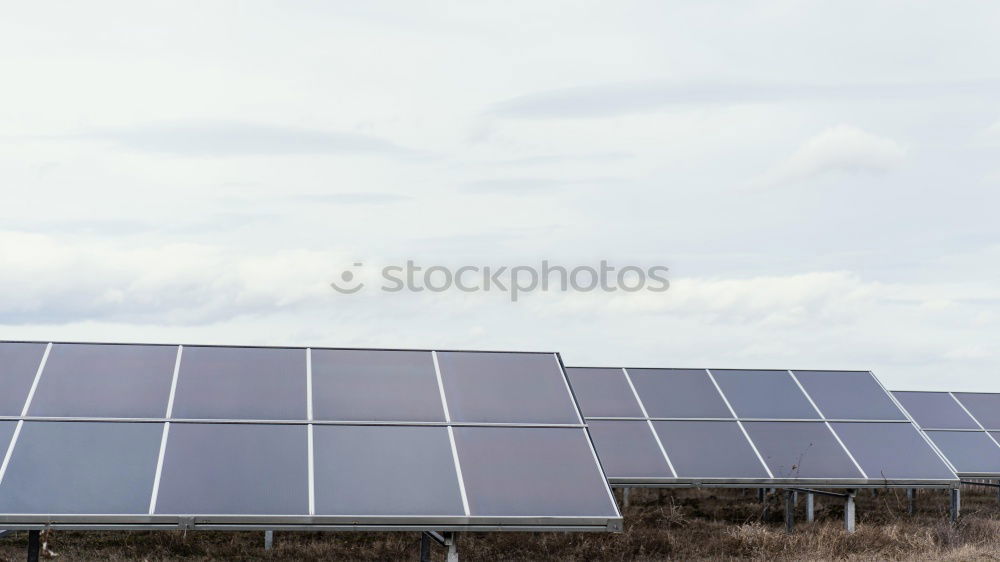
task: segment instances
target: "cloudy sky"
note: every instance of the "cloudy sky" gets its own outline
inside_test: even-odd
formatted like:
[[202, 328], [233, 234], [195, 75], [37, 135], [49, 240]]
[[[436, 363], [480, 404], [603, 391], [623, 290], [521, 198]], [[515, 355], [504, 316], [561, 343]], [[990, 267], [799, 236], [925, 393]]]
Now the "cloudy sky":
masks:
[[[1000, 17], [1000, 5], [989, 2], [574, 2], [172, 2], [163, 4], [36, 2], [5, 9], [0, 31], [0, 339], [14, 339], [558, 350], [569, 365], [873, 369], [893, 389], [1000, 390]], [[429, 265], [597, 264], [669, 266], [672, 288], [665, 293], [534, 293], [514, 303], [499, 293], [338, 294], [328, 284], [358, 261], [360, 277], [408, 258]]]

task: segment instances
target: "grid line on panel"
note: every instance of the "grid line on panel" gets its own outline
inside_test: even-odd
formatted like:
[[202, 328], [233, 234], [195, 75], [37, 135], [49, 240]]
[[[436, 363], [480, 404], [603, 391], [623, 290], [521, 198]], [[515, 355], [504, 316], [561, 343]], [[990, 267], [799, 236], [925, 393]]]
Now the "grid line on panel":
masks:
[[588, 426], [572, 386], [569, 382], [568, 374], [560, 356], [557, 352], [552, 355], [556, 361], [559, 372], [566, 386], [571, 401], [577, 413], [578, 419], [584, 426], [584, 436], [592, 455], [593, 460], [601, 475], [601, 479], [603, 483], [611, 503], [618, 512], [617, 502], [608, 480], [604, 468], [598, 455]]
[[996, 445], [1000, 448], [1000, 443], [996, 439], [971, 412], [955, 395], [952, 391], [947, 393], [963, 410], [990, 439]]
[[787, 370], [788, 374], [819, 415], [828, 430], [838, 443], [851, 461], [866, 480], [868, 476], [860, 464], [834, 429], [831, 424], [795, 375], [792, 370]]
[[636, 400], [648, 426], [674, 478], [678, 478], [678, 475], [655, 429], [641, 398], [640, 397], [626, 368], [622, 368], [623, 373], [628, 384]]
[[745, 428], [742, 422], [738, 419], [735, 411], [731, 405], [728, 399], [722, 391], [710, 369], [705, 369], [707, 375], [721, 397], [726, 406], [731, 413], [741, 431], [757, 457], [759, 461], [770, 478], [774, 478], [773, 474], [758, 449], [756, 445]]
[[[166, 421], [163, 428], [160, 445], [150, 499], [149, 514], [153, 515], [155, 511], [162, 474], [162, 470], [169, 433], [170, 426], [170, 422]], [[177, 351], [165, 415], [165, 419], [169, 420], [172, 416], [172, 412], [175, 398], [178, 378], [183, 355], [183, 346], [179, 344]]]
[[[314, 425], [310, 422], [307, 426], [307, 472], [308, 494], [308, 511], [309, 515], [315, 515], [315, 473], [314, 440]], [[313, 384], [312, 361], [312, 348], [306, 348], [306, 386], [307, 420], [313, 422]]]
[[553, 357], [556, 362], [559, 372], [566, 389], [568, 395], [572, 403], [577, 416], [580, 423], [584, 423], [584, 417], [578, 403], [575, 395], [570, 384], [562, 362], [558, 353], [554, 353]]
[[457, 450], [457, 446], [451, 421], [450, 411], [448, 406], [447, 399], [443, 383], [443, 379], [436, 350], [432, 351], [431, 354], [443, 409], [446, 423], [448, 423], [447, 430], [457, 477], [464, 512], [467, 517], [471, 515], [460, 459]]
[[[53, 344], [49, 342], [46, 347], [37, 369], [31, 386], [21, 412], [21, 418], [26, 417], [41, 376], [49, 357]], [[16, 425], [9, 444], [5, 452], [2, 462], [0, 462], [0, 483], [2, 483], [24, 423], [24, 419], [19, 419]]]
[[42, 357], [31, 386], [21, 413], [22, 418], [27, 416], [31, 403], [36, 392], [41, 377], [53, 346], [53, 343], [48, 343]]

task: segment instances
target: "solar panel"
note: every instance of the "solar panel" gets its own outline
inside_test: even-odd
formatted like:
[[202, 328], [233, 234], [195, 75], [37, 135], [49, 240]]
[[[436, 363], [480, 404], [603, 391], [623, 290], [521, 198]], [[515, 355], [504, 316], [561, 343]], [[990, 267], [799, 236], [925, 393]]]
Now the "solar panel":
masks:
[[981, 426], [988, 430], [1000, 430], [1000, 394], [982, 393], [954, 393], [955, 397]]
[[253, 348], [185, 346], [178, 372], [173, 413], [176, 417], [194, 419], [279, 420], [305, 420], [307, 415], [306, 384], [306, 354], [302, 349], [280, 348]]
[[426, 515], [462, 517], [465, 513], [447, 428], [410, 426], [327, 426], [314, 427], [316, 495], [315, 513], [326, 515], [377, 515], [381, 514], [415, 516]]
[[963, 477], [1000, 477], [1000, 436], [990, 432], [1000, 421], [995, 409], [1000, 407], [1000, 394], [909, 391], [896, 391], [892, 393], [920, 428], [935, 445], [948, 461], [957, 474]]
[[16, 446], [0, 486], [0, 513], [31, 514], [147, 514], [149, 507], [149, 494], [152, 489], [163, 424], [98, 422], [35, 422], [24, 422], [18, 436]]
[[3, 392], [0, 392], [0, 416], [20, 416], [27, 396], [34, 380], [36, 372], [46, 347], [44, 344], [26, 343], [14, 343], [0, 342], [0, 378], [3, 382]]
[[762, 486], [786, 484], [852, 488], [884, 486], [952, 488], [958, 478], [930, 441], [925, 438], [871, 373], [856, 371], [827, 371], [567, 368], [567, 374], [590, 429], [591, 435], [609, 481], [622, 486]]
[[[665, 449], [669, 451], [669, 459], [678, 477], [695, 479], [708, 478], [723, 478], [733, 473], [752, 478], [768, 478], [767, 472], [736, 422], [714, 421], [657, 421], [652, 424]], [[690, 446], [697, 443], [712, 445], [709, 446]]]
[[595, 442], [601, 442], [601, 455], [604, 470], [608, 474], [638, 478], [645, 477], [669, 479], [673, 477], [673, 473], [657, 441], [657, 436], [650, 429], [649, 422], [630, 420], [592, 420], [588, 422], [591, 436]]
[[969, 430], [980, 429], [980, 427], [967, 411], [948, 392], [896, 392], [892, 393], [922, 429], [965, 429]]
[[461, 352], [443, 352], [437, 354], [444, 390], [447, 396], [451, 419], [458, 422], [523, 423], [578, 424], [582, 421], [573, 401], [567, 400], [568, 390], [565, 378], [558, 364], [558, 358], [550, 354], [487, 353]]
[[176, 358], [176, 349], [165, 346], [63, 344], [54, 344], [46, 364], [45, 377], [41, 378], [27, 415], [41, 417], [102, 417], [161, 418], [166, 410]]
[[416, 421], [445, 422], [444, 411], [440, 399], [432, 353], [417, 351], [344, 350], [314, 350], [312, 354], [312, 389], [314, 400], [314, 420], [376, 421]]
[[458, 352], [148, 345], [0, 343], [0, 407], [0, 523], [5, 528], [134, 528], [426, 530], [621, 530], [621, 518], [556, 353]]
[[600, 469], [594, 464], [587, 433], [583, 428], [554, 428], [468, 427], [455, 427], [455, 438], [471, 512], [482, 516], [534, 516], [551, 517], [582, 516], [605, 519], [615, 517], [617, 508], [607, 495], [607, 484]]

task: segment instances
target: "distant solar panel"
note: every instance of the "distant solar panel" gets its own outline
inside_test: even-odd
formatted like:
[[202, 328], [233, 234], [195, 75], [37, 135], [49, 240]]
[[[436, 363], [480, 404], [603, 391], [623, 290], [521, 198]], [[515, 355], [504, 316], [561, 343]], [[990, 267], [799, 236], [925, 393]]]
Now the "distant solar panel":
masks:
[[463, 352], [0, 342], [0, 478], [0, 524], [9, 529], [50, 527], [90, 529], [114, 528], [508, 530], [621, 530], [621, 518], [556, 353]]
[[1000, 436], [989, 431], [1000, 426], [1000, 394], [911, 391], [893, 391], [894, 395], [921, 429], [927, 435], [948, 461], [957, 474], [963, 477], [1000, 477]]
[[618, 486], [751, 486], [785, 485], [853, 488], [864, 487], [954, 487], [958, 477], [870, 372], [830, 371], [567, 368], [567, 374], [591, 430], [591, 434], [609, 481]]

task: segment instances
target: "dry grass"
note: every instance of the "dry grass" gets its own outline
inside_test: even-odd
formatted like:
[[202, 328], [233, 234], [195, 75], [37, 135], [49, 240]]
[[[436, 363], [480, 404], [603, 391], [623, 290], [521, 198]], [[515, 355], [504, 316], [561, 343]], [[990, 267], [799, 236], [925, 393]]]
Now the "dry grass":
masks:
[[[462, 560], [555, 560], [560, 561], [691, 560], [1000, 560], [1000, 506], [994, 492], [968, 489], [963, 490], [963, 519], [956, 525], [947, 523], [947, 494], [942, 491], [921, 493], [917, 515], [907, 516], [904, 491], [882, 491], [877, 497], [863, 491], [858, 500], [858, 529], [852, 536], [842, 532], [842, 506], [836, 498], [817, 498], [817, 522], [807, 524], [801, 521], [792, 535], [784, 533], [781, 495], [771, 496], [765, 504], [759, 503], [753, 490], [632, 490], [631, 505], [625, 510], [626, 530], [620, 534], [532, 534], [510, 533], [462, 534], [458, 540]], [[417, 560], [420, 535], [413, 533], [276, 533], [274, 550], [262, 550], [262, 533], [180, 532], [56, 532], [51, 535], [51, 547], [62, 560], [271, 560]], [[0, 540], [0, 560], [24, 560], [25, 533]], [[435, 546], [435, 560], [443, 559], [443, 550]]]

